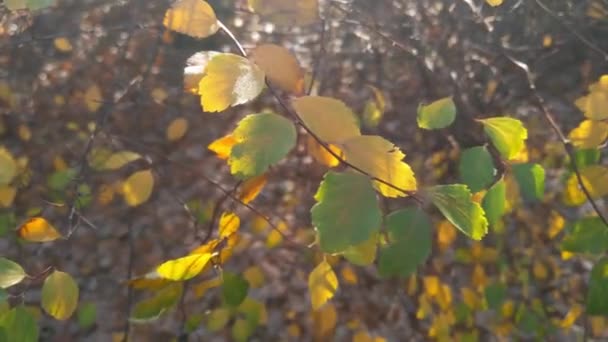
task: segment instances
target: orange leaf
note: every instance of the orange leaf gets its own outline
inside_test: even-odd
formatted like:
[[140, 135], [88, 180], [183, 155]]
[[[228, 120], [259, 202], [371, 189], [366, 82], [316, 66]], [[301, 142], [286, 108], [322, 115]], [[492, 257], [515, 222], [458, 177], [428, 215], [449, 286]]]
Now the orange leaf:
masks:
[[214, 141], [208, 145], [208, 149], [216, 154], [219, 159], [227, 159], [230, 155], [232, 148], [238, 141], [230, 134]]
[[53, 241], [62, 237], [62, 235], [45, 219], [41, 217], [35, 217], [30, 219], [18, 228], [17, 233], [18, 237], [25, 240], [32, 242], [48, 242]]

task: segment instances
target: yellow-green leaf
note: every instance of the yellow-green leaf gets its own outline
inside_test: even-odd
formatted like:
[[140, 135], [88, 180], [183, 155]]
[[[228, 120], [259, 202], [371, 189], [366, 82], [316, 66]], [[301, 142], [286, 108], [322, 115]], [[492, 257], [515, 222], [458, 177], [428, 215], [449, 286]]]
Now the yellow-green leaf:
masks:
[[162, 278], [174, 281], [184, 281], [192, 278], [198, 275], [205, 267], [213, 255], [212, 253], [206, 253], [202, 254], [194, 254], [179, 258], [167, 261], [157, 267], [156, 271]]
[[373, 234], [368, 240], [356, 245], [349, 247], [341, 254], [352, 263], [357, 265], [364, 266], [372, 264], [376, 258], [376, 255], [378, 243], [378, 234]]
[[166, 11], [163, 24], [168, 29], [197, 38], [204, 38], [213, 35], [220, 28], [213, 8], [205, 0], [178, 0], [171, 8]]
[[56, 270], [45, 279], [42, 289], [42, 295], [41, 304], [43, 309], [50, 315], [59, 320], [65, 320], [71, 317], [78, 305], [79, 290], [78, 285], [71, 276], [67, 273]]
[[488, 222], [482, 208], [478, 203], [474, 202], [470, 191], [465, 185], [457, 184], [451, 185], [440, 185], [432, 187], [428, 190], [429, 195], [432, 202], [451, 223], [468, 236], [475, 240], [480, 240], [488, 233]]
[[12, 205], [14, 200], [17, 193], [17, 191], [16, 187], [4, 185], [0, 185], [0, 208], [6, 208], [11, 206]]
[[167, 140], [171, 142], [179, 140], [185, 135], [188, 129], [188, 121], [184, 118], [180, 117], [172, 121], [167, 128], [166, 134]]
[[418, 126], [421, 128], [431, 130], [445, 128], [452, 124], [456, 116], [456, 107], [453, 101], [452, 97], [447, 97], [426, 105], [420, 105], [418, 109], [417, 118]]
[[[414, 191], [417, 189], [416, 180], [412, 171], [409, 165], [401, 160], [406, 156], [395, 145], [379, 136], [368, 136], [364, 135], [355, 137], [345, 141], [338, 145], [344, 155], [346, 161], [364, 171], [370, 175], [390, 184], [405, 191]], [[375, 181], [374, 186], [381, 194], [387, 197], [401, 197], [407, 195], [402, 191], [398, 190], [393, 187], [379, 181]]]
[[270, 82], [285, 91], [297, 95], [302, 95], [304, 92], [304, 72], [300, 66], [298, 61], [292, 53], [287, 48], [273, 44], [265, 44], [257, 46], [252, 52], [251, 55], [252, 60], [263, 70]]
[[122, 183], [121, 190], [125, 200], [128, 205], [133, 207], [141, 205], [149, 199], [152, 193], [154, 185], [154, 178], [151, 170], [142, 170], [134, 173], [130, 176]]
[[503, 0], [486, 0], [486, 4], [487, 2], [490, 6], [495, 7], [500, 6], [503, 2]]
[[320, 308], [329, 300], [334, 296], [338, 288], [338, 279], [331, 266], [328, 262], [324, 260], [318, 265], [317, 265], [309, 275], [308, 282], [310, 297], [313, 310], [317, 310]]
[[273, 113], [250, 114], [241, 120], [232, 135], [237, 142], [232, 148], [230, 154], [228, 161], [230, 168], [232, 174], [241, 179], [258, 176], [266, 172], [269, 167], [283, 159], [291, 149], [295, 146], [297, 136], [295, 127], [292, 122], [285, 118]]
[[480, 120], [479, 121], [483, 124], [485, 132], [491, 140], [494, 145], [503, 157], [508, 160], [513, 159], [525, 146], [525, 141], [528, 136], [526, 129], [521, 121], [510, 117], [494, 117]]
[[[590, 165], [580, 170], [580, 174], [584, 184], [589, 192], [593, 200], [608, 195], [608, 168], [600, 165]], [[580, 205], [586, 200], [586, 196], [580, 188], [576, 175], [573, 173], [567, 181], [565, 191], [565, 196], [572, 205]]]
[[205, 74], [199, 82], [198, 93], [201, 97], [201, 104], [204, 111], [209, 112], [221, 112], [229, 107], [246, 103], [256, 98], [265, 87], [265, 76], [263, 71], [254, 63], [240, 56], [228, 53], [222, 53], [211, 58], [206, 67]]
[[26, 275], [24, 269], [17, 263], [4, 257], [0, 257], [0, 288], [4, 289], [12, 286], [21, 282]]
[[183, 289], [182, 283], [173, 283], [163, 288], [156, 292], [153, 297], [141, 301], [136, 304], [129, 320], [136, 323], [143, 323], [153, 321], [159, 318], [164, 313], [177, 304], [182, 295]]
[[30, 219], [23, 224], [18, 228], [17, 233], [18, 237], [27, 241], [34, 242], [48, 242], [53, 241], [62, 237], [60, 233], [45, 219], [41, 217], [35, 217]]
[[292, 104], [297, 113], [305, 125], [322, 140], [330, 143], [341, 142], [350, 138], [361, 135], [358, 121], [351, 109], [347, 107], [344, 103], [334, 98], [315, 96], [305, 96], [293, 100]]
[[12, 154], [4, 147], [0, 146], [0, 185], [5, 185], [10, 183], [16, 175], [18, 167], [16, 162]]
[[363, 122], [365, 126], [370, 127], [376, 127], [380, 122], [384, 114], [386, 107], [386, 100], [382, 92], [377, 88], [373, 86], [367, 86], [370, 88], [373, 94], [373, 98], [366, 102], [362, 116]]

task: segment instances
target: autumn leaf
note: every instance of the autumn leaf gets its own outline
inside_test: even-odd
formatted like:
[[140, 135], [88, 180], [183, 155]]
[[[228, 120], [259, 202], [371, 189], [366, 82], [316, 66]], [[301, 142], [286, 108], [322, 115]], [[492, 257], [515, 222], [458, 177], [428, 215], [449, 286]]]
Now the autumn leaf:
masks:
[[151, 170], [142, 170], [134, 173], [123, 182], [121, 186], [121, 190], [126, 203], [133, 208], [146, 202], [150, 197], [152, 193], [154, 185], [154, 178]]
[[204, 0], [178, 0], [171, 8], [166, 11], [163, 21], [163, 25], [168, 29], [197, 38], [204, 38], [214, 34], [218, 31], [219, 25], [213, 8]]
[[358, 121], [352, 110], [339, 100], [327, 97], [313, 96], [305, 96], [293, 100], [292, 104], [297, 113], [305, 125], [322, 140], [329, 143], [341, 142], [350, 138], [361, 135]]
[[290, 26], [294, 25], [303, 26], [312, 24], [318, 20], [318, 0], [301, 0], [295, 1], [273, 0], [248, 0], [249, 8], [253, 11], [277, 25], [284, 26]]
[[45, 279], [42, 289], [42, 293], [41, 306], [48, 314], [59, 320], [66, 320], [72, 316], [78, 305], [79, 291], [78, 285], [72, 277], [67, 273], [55, 270], [54, 272]]
[[433, 102], [427, 105], [422, 105], [418, 107], [417, 121], [420, 128], [431, 130], [445, 128], [452, 124], [456, 116], [456, 107], [453, 101], [452, 97], [447, 97]]
[[62, 235], [45, 219], [41, 217], [35, 217], [30, 219], [20, 226], [17, 231], [17, 236], [20, 238], [30, 242], [48, 242], [53, 241], [62, 237]]
[[26, 274], [23, 268], [17, 263], [4, 257], [0, 257], [0, 288], [5, 289], [21, 282], [25, 278]]
[[309, 275], [308, 284], [312, 307], [315, 311], [319, 309], [329, 300], [334, 296], [338, 288], [338, 280], [336, 275], [330, 265], [325, 261], [323, 261], [317, 265]]
[[219, 159], [228, 159], [229, 156], [233, 147], [237, 142], [231, 133], [225, 136], [214, 141], [208, 145], [208, 149], [216, 154]]
[[284, 47], [272, 44], [264, 44], [256, 47], [251, 54], [251, 58], [264, 72], [269, 81], [284, 91], [289, 92], [295, 95], [302, 95], [304, 92], [304, 72], [295, 57], [289, 50]]
[[156, 269], [156, 271], [162, 278], [174, 281], [183, 281], [188, 280], [198, 275], [205, 267], [213, 255], [212, 253], [205, 253], [203, 254], [193, 254], [176, 259], [169, 260], [160, 265]]
[[485, 132], [488, 136], [501, 155], [503, 157], [508, 160], [513, 159], [524, 147], [528, 134], [526, 129], [521, 121], [510, 117], [495, 117], [479, 120], [483, 124]]

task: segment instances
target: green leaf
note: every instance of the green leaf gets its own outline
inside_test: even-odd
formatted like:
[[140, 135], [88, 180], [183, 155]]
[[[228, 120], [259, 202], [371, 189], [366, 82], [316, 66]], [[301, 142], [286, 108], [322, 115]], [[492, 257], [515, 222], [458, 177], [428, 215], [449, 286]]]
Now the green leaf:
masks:
[[17, 174], [18, 168], [17, 163], [14, 158], [10, 151], [0, 145], [0, 185], [5, 185], [10, 183]]
[[503, 284], [496, 283], [486, 287], [485, 292], [485, 298], [489, 308], [495, 310], [499, 310], [507, 294], [507, 287]]
[[420, 105], [418, 108], [417, 121], [420, 128], [432, 130], [433, 129], [441, 129], [447, 127], [452, 124], [455, 119], [456, 113], [456, 107], [451, 96], [436, 101], [428, 105]]
[[[600, 159], [601, 154], [599, 149], [595, 148], [591, 149], [580, 149], [575, 151], [575, 157], [576, 165], [581, 169], [587, 166], [593, 165], [598, 163]], [[568, 168], [572, 169], [572, 165], [570, 163]]]
[[81, 303], [77, 313], [78, 322], [81, 328], [86, 329], [92, 326], [96, 323], [97, 313], [97, 309], [95, 304], [91, 302]]
[[570, 232], [564, 239], [561, 245], [562, 250], [575, 253], [579, 253], [600, 254], [608, 250], [608, 228], [599, 217], [588, 217], [575, 222]]
[[20, 283], [26, 275], [25, 271], [19, 264], [8, 259], [0, 256], [0, 288], [7, 288], [16, 284]]
[[285, 118], [273, 113], [251, 114], [241, 120], [232, 135], [239, 142], [233, 146], [228, 160], [232, 174], [241, 179], [245, 179], [263, 174], [267, 170], [269, 166], [282, 160], [295, 145], [296, 141], [296, 131], [292, 122]]
[[182, 295], [183, 290], [183, 286], [181, 282], [177, 283], [173, 283], [163, 288], [159, 291], [155, 293], [153, 297], [140, 301], [135, 305], [130, 321], [137, 323], [143, 323], [153, 321], [159, 318], [164, 313], [176, 305], [179, 301]]
[[415, 272], [417, 267], [426, 261], [431, 252], [432, 245], [431, 228], [431, 223], [426, 214], [418, 208], [408, 208], [391, 213], [386, 218], [386, 227], [389, 234], [389, 244], [380, 250], [379, 263], [379, 273], [383, 276], [401, 276], [405, 277]]
[[253, 333], [255, 329], [255, 326], [251, 326], [253, 325], [245, 319], [239, 318], [234, 323], [232, 327], [232, 336], [235, 342], [245, 342], [249, 340], [249, 338]]
[[464, 150], [460, 158], [459, 169], [460, 177], [463, 183], [467, 185], [474, 194], [492, 184], [496, 172], [491, 155], [484, 146], [478, 146]]
[[241, 276], [226, 272], [225, 271], [223, 275], [222, 292], [222, 297], [224, 301], [228, 306], [232, 307], [236, 307], [240, 305], [246, 297], [248, 292], [249, 286], [248, 282], [243, 278]]
[[524, 148], [526, 140], [528, 136], [526, 129], [521, 121], [510, 117], [494, 117], [480, 120], [479, 121], [483, 124], [485, 132], [491, 140], [494, 145], [503, 157], [508, 160], [512, 159]]
[[608, 316], [608, 301], [605, 299], [608, 298], [608, 258], [604, 257], [594, 265], [591, 274], [587, 295], [587, 302], [586, 307], [588, 315], [597, 315]]
[[64, 320], [69, 319], [77, 307], [79, 294], [78, 285], [71, 276], [67, 273], [59, 271], [55, 271], [45, 279], [42, 289], [42, 293], [41, 306], [48, 314], [59, 320]]
[[66, 189], [66, 188], [74, 179], [77, 174], [77, 170], [69, 168], [64, 170], [55, 172], [49, 176], [47, 183], [50, 189], [58, 191], [62, 191]]
[[486, 217], [490, 225], [494, 226], [498, 223], [504, 214], [506, 210], [506, 188], [504, 180], [501, 179], [493, 185], [486, 193], [482, 201], [482, 207], [486, 214]]
[[517, 164], [512, 166], [512, 168], [515, 178], [519, 185], [520, 191], [524, 200], [529, 201], [535, 201], [543, 199], [545, 184], [545, 172], [542, 166], [538, 164], [527, 163], [525, 164]]
[[540, 319], [536, 313], [529, 308], [526, 307], [518, 310], [517, 321], [519, 329], [528, 334], [537, 333], [539, 329], [541, 324]]
[[18, 306], [0, 315], [0, 327], [5, 329], [3, 330], [7, 336], [7, 341], [32, 342], [38, 342], [39, 336], [38, 326], [37, 325], [36, 320], [32, 313], [22, 306]]
[[472, 200], [472, 196], [470, 191], [465, 185], [459, 184], [442, 185], [431, 187], [428, 191], [432, 202], [451, 223], [465, 234], [475, 240], [480, 240], [488, 231], [488, 222], [481, 206]]
[[357, 245], [369, 239], [373, 234], [378, 232], [381, 222], [382, 215], [374, 189], [370, 180], [366, 176], [356, 173], [349, 172], [339, 173], [330, 170], [325, 176], [315, 196], [316, 203], [311, 210], [313, 225], [317, 228], [320, 247], [324, 252], [331, 253], [342, 252], [351, 246]]

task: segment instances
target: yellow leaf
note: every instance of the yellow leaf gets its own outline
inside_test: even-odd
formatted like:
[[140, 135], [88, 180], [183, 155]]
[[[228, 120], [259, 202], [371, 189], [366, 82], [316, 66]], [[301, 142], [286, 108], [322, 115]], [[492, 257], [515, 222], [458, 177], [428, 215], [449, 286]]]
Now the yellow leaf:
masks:
[[437, 297], [437, 302], [442, 310], [445, 311], [452, 306], [452, 295], [451, 288], [446, 284], [442, 284], [440, 288], [440, 290]]
[[171, 30], [197, 38], [204, 38], [216, 33], [219, 27], [215, 13], [212, 7], [205, 0], [179, 0], [166, 12], [163, 21], [163, 25], [167, 28]]
[[438, 277], [434, 276], [425, 276], [423, 280], [424, 284], [425, 294], [430, 298], [436, 296], [439, 292], [441, 283]]
[[21, 140], [26, 142], [30, 140], [32, 136], [32, 133], [30, 129], [27, 125], [19, 125], [18, 130], [18, 135]]
[[477, 293], [470, 288], [466, 287], [462, 288], [461, 289], [461, 293], [463, 300], [463, 301], [471, 310], [475, 310], [479, 308], [481, 305], [481, 300]]
[[230, 155], [232, 148], [238, 141], [230, 134], [214, 141], [208, 145], [208, 149], [216, 154], [219, 159], [227, 159]]
[[443, 220], [438, 224], [437, 231], [437, 241], [439, 246], [442, 251], [450, 247], [455, 240], [457, 236], [457, 232], [455, 227], [447, 220]]
[[265, 280], [264, 274], [260, 268], [256, 266], [252, 266], [248, 268], [243, 272], [243, 277], [246, 279], [249, 284], [251, 288], [258, 288], [260, 287], [264, 284]]
[[162, 278], [175, 281], [184, 281], [193, 278], [199, 274], [207, 264], [213, 255], [214, 254], [208, 253], [203, 254], [193, 254], [180, 258], [167, 261], [157, 267], [156, 271]]
[[131, 279], [127, 282], [129, 286], [133, 287], [135, 289], [144, 290], [142, 289], [153, 290], [159, 290], [167, 286], [170, 282], [169, 280], [161, 278], [156, 271], [154, 271], [139, 277]]
[[322, 307], [325, 303], [333, 297], [338, 288], [338, 280], [331, 266], [325, 261], [320, 262], [309, 275], [308, 283], [311, 301], [313, 310], [317, 310]]
[[84, 97], [85, 103], [89, 111], [95, 112], [102, 106], [103, 96], [101, 90], [97, 84], [92, 84], [86, 91]]
[[513, 301], [511, 300], [506, 300], [502, 305], [501, 310], [501, 314], [503, 318], [510, 318], [514, 313], [515, 309], [515, 305]]
[[297, 113], [305, 125], [321, 139], [325, 142], [332, 143], [340, 142], [361, 135], [358, 121], [351, 109], [347, 107], [344, 103], [334, 98], [315, 96], [305, 96], [293, 100], [292, 104]]
[[261, 92], [265, 86], [265, 77], [264, 73], [257, 65], [245, 58], [237, 55], [226, 53], [222, 53], [211, 58], [206, 67], [205, 74], [199, 82], [198, 93], [201, 97], [201, 104], [204, 111], [209, 112], [221, 112], [229, 107], [246, 103], [256, 98]]
[[216, 56], [222, 53], [215, 51], [204, 51], [196, 53], [189, 58], [186, 63], [186, 67], [184, 69], [184, 90], [193, 94], [198, 94], [199, 85], [200, 81], [205, 74], [206, 67], [211, 59]]
[[67, 273], [59, 271], [55, 271], [46, 278], [43, 284], [41, 296], [41, 306], [51, 316], [59, 320], [67, 320], [74, 312], [78, 305], [79, 290], [77, 284], [71, 276]]
[[18, 169], [17, 164], [13, 156], [7, 149], [0, 145], [0, 185], [5, 185], [10, 183], [16, 175]]
[[[598, 165], [591, 165], [580, 170], [580, 174], [584, 184], [590, 194], [592, 199], [596, 199], [608, 195], [608, 168]], [[585, 202], [586, 198], [583, 191], [579, 187], [578, 181], [575, 174], [572, 174], [566, 183], [566, 187], [564, 193], [564, 200], [566, 204], [573, 205], [579, 205]]]
[[318, 342], [328, 341], [332, 341], [337, 321], [337, 311], [334, 305], [330, 302], [318, 310], [313, 311], [312, 315], [313, 317], [313, 331], [314, 341], [320, 341]]
[[562, 261], [563, 260], [568, 260], [572, 258], [575, 254], [571, 252], [566, 251], [562, 251], [561, 254]]
[[27, 241], [34, 242], [48, 242], [53, 241], [62, 237], [60, 233], [45, 219], [41, 217], [35, 217], [30, 219], [23, 224], [18, 228], [17, 233], [18, 237]]
[[244, 203], [249, 203], [255, 199], [264, 187], [267, 182], [267, 178], [265, 174], [252, 178], [244, 182], [241, 187], [239, 193], [238, 198]]
[[593, 316], [591, 317], [590, 318], [590, 322], [592, 333], [591, 337], [592, 336], [596, 336], [602, 333], [605, 329], [606, 323], [606, 319], [605, 317], [597, 316]]
[[[339, 165], [340, 161], [329, 152], [311, 136], [307, 136], [307, 149], [309, 154], [318, 162], [323, 165], [330, 167], [334, 167]], [[330, 143], [328, 146], [337, 156], [342, 156], [342, 153], [338, 147]]]
[[[417, 187], [413, 172], [408, 164], [401, 160], [406, 156], [395, 145], [379, 136], [358, 136], [345, 141], [339, 146], [344, 154], [346, 161], [364, 171], [370, 175], [386, 182], [400, 189], [407, 191], [415, 191]], [[387, 197], [401, 197], [406, 195], [405, 193], [379, 181], [375, 181], [374, 186], [381, 194]]]
[[113, 201], [115, 193], [115, 189], [113, 186], [105, 185], [101, 185], [98, 191], [97, 200], [98, 203], [103, 206], [107, 205]]
[[373, 86], [367, 86], [372, 90], [373, 94], [373, 99], [368, 100], [365, 105], [363, 114], [362, 116], [364, 124], [368, 127], [376, 127], [380, 122], [384, 114], [386, 107], [386, 101], [384, 96], [382, 92], [377, 88]]
[[386, 340], [385, 338], [381, 337], [375, 337], [363, 330], [360, 330], [354, 334], [352, 340], [352, 342], [385, 342]]
[[0, 208], [4, 207], [5, 208], [9, 207], [12, 205], [17, 192], [17, 189], [14, 187], [6, 185], [0, 185]]
[[287, 225], [283, 220], [276, 225], [277, 229], [273, 229], [269, 232], [267, 237], [266, 240], [266, 247], [269, 249], [273, 248], [279, 245], [283, 240], [283, 235], [280, 233], [284, 233], [287, 232]]
[[280, 26], [290, 26], [297, 25], [299, 26], [310, 25], [318, 20], [318, 0], [300, 0], [296, 1], [274, 0], [248, 0], [249, 8], [260, 15], [264, 18], [269, 20], [273, 23]]
[[500, 6], [503, 2], [503, 0], [486, 0], [486, 1], [490, 6], [495, 7]]
[[541, 262], [537, 260], [536, 259], [533, 263], [533, 274], [536, 279], [541, 280], [545, 280], [547, 279], [549, 274], [548, 273], [547, 267]]
[[166, 99], [167, 99], [169, 95], [168, 94], [163, 88], [157, 87], [152, 90], [150, 94], [154, 101], [159, 104], [163, 104]]
[[221, 277], [217, 277], [209, 280], [206, 280], [193, 286], [194, 293], [196, 298], [201, 298], [209, 289], [219, 287], [222, 283], [222, 279]]
[[106, 170], [117, 170], [130, 163], [134, 161], [142, 158], [140, 154], [130, 151], [121, 151], [107, 155], [104, 150], [98, 150], [91, 156], [92, 160], [91, 163], [93, 168], [101, 171]]
[[151, 170], [144, 170], [142, 171], [138, 171], [134, 173], [122, 183], [121, 191], [125, 200], [128, 205], [133, 207], [141, 205], [150, 198], [154, 185], [154, 179]]
[[54, 45], [57, 50], [61, 52], [66, 53], [72, 51], [73, 47], [71, 43], [67, 38], [63, 37], [59, 37], [54, 39]]
[[219, 223], [219, 234], [220, 238], [227, 238], [231, 236], [237, 232], [240, 226], [240, 219], [237, 215], [233, 213], [226, 212], [222, 214]]
[[347, 265], [341, 269], [341, 276], [343, 281], [348, 284], [356, 285], [358, 282], [358, 278], [354, 270], [351, 266]]
[[477, 290], [480, 290], [485, 288], [488, 282], [488, 280], [484, 269], [480, 264], [476, 264], [473, 271], [471, 282]]
[[303, 95], [304, 91], [304, 73], [295, 57], [289, 50], [284, 47], [272, 44], [264, 44], [258, 46], [252, 51], [251, 56], [252, 60], [263, 70], [270, 82], [285, 91], [297, 95]]
[[578, 304], [574, 304], [567, 314], [564, 318], [560, 323], [559, 325], [564, 329], [568, 329], [573, 325], [583, 312], [584, 311], [582, 306]]
[[593, 91], [586, 96], [580, 97], [575, 103], [577, 107], [581, 110], [586, 117], [592, 120], [604, 120], [608, 119], [608, 110], [605, 108], [608, 108], [608, 91], [600, 88], [596, 89], [598, 90]]
[[608, 123], [599, 121], [585, 120], [580, 123], [581, 124], [570, 132], [569, 137], [573, 145], [582, 149], [595, 148], [602, 144], [608, 137]]
[[550, 239], [552, 239], [556, 237], [563, 229], [565, 225], [565, 220], [560, 214], [555, 211], [552, 211], [550, 216], [549, 223], [549, 228], [547, 233]]

